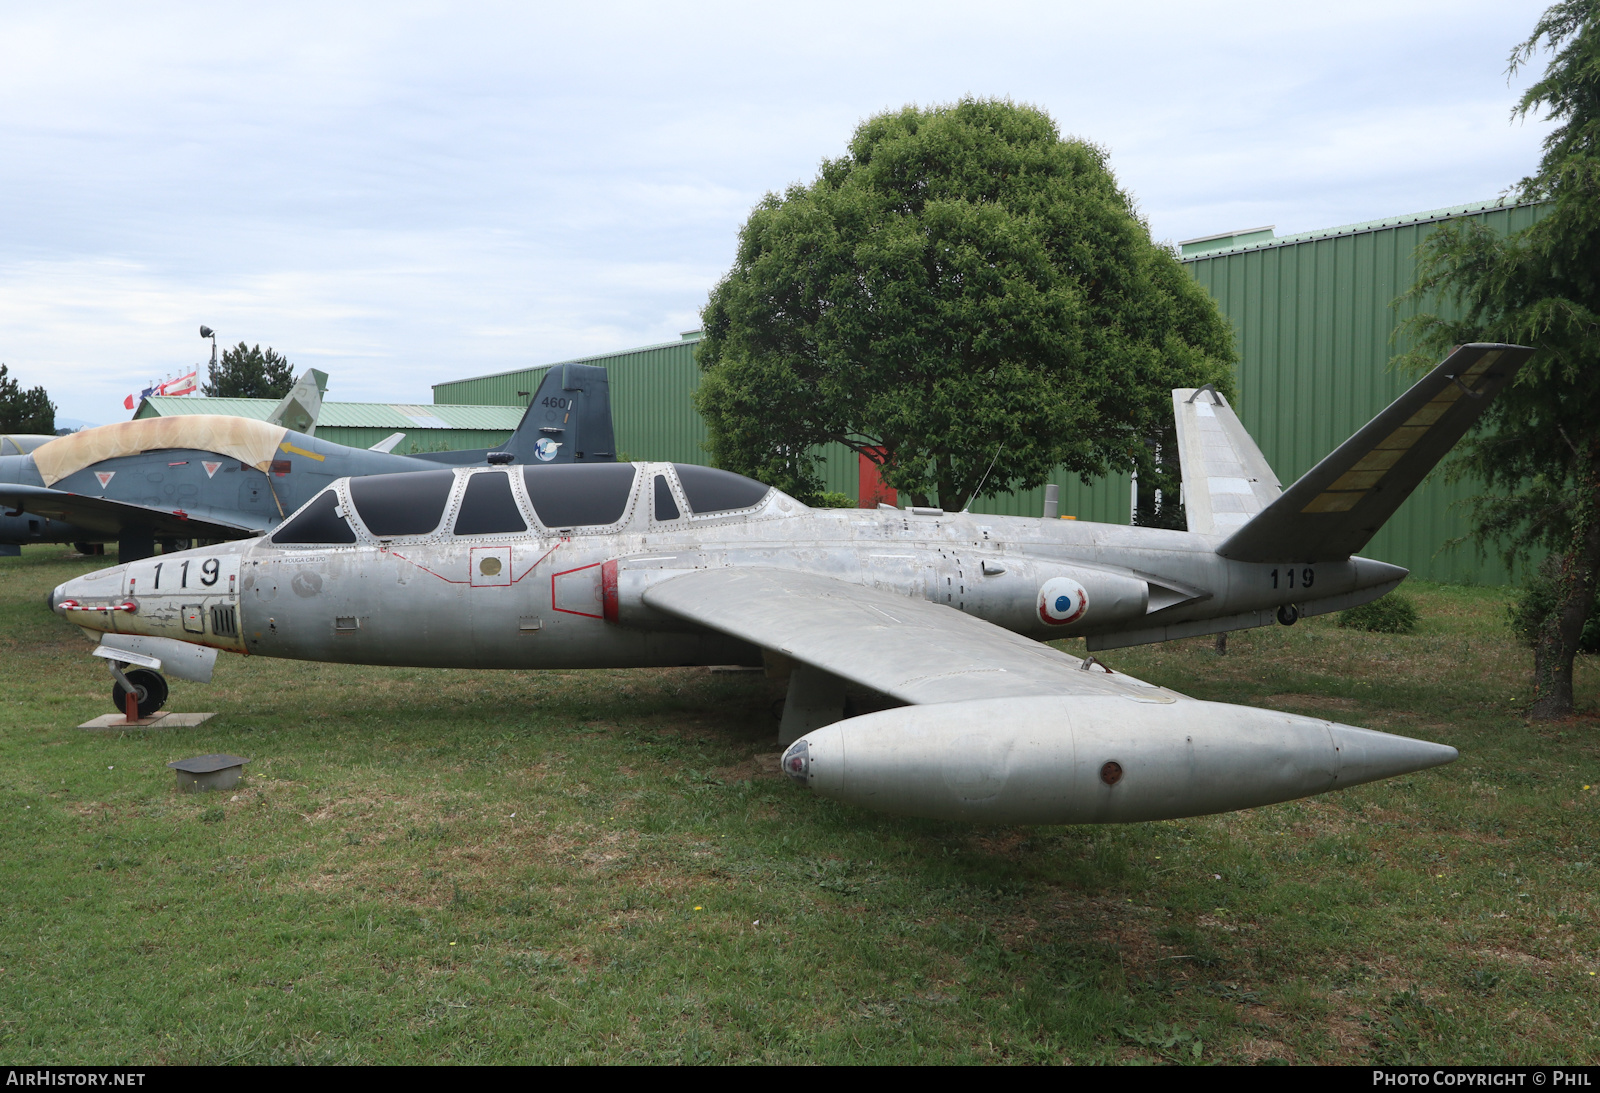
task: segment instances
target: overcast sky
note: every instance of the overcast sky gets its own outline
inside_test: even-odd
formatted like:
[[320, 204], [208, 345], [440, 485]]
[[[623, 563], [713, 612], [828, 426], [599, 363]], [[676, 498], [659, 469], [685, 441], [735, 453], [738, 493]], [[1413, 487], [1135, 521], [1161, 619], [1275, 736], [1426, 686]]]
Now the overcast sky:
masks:
[[224, 343], [261, 343], [330, 373], [332, 399], [429, 402], [433, 383], [670, 339], [696, 326], [708, 289], [731, 264], [738, 229], [762, 193], [814, 178], [820, 159], [840, 154], [859, 120], [888, 108], [1003, 95], [1044, 108], [1065, 133], [1100, 143], [1160, 241], [1274, 223], [1280, 235], [1495, 197], [1533, 167], [1546, 123], [1510, 123], [1509, 109], [1545, 59], [1507, 85], [1506, 58], [1547, 5], [1508, 0], [1425, 3], [1046, 3], [570, 4], [280, 3], [234, 8], [206, 4], [0, 4], [0, 358], [24, 385], [45, 384], [64, 417], [99, 423], [126, 418], [124, 395], [205, 358], [198, 325], [213, 325]]

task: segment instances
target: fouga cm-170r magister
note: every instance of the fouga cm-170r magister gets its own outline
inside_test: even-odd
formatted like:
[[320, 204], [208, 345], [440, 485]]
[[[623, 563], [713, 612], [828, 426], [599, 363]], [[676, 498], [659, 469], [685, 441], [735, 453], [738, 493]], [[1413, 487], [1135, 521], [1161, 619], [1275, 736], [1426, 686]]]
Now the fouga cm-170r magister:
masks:
[[[208, 678], [217, 651], [308, 660], [393, 665], [519, 669], [761, 663], [791, 668], [781, 726], [784, 771], [826, 797], [898, 813], [993, 822], [1116, 822], [1185, 817], [1279, 802], [1451, 762], [1455, 748], [1302, 716], [1191, 699], [1053, 649], [1048, 639], [1084, 635], [1090, 651], [1264, 625], [1350, 607], [1393, 590], [1406, 570], [1354, 556], [1532, 353], [1521, 346], [1471, 345], [1459, 349], [1286, 491], [1222, 397], [1207, 389], [1174, 391], [1189, 531], [923, 510], [813, 510], [772, 488], [718, 469], [660, 463], [523, 468], [470, 467], [337, 480], [266, 537], [111, 567], [55, 588], [51, 608], [101, 637], [95, 653], [111, 663], [119, 691], [142, 695], [141, 713], [166, 697], [159, 669], [182, 678]], [[843, 720], [846, 684], [859, 685], [908, 704]]]

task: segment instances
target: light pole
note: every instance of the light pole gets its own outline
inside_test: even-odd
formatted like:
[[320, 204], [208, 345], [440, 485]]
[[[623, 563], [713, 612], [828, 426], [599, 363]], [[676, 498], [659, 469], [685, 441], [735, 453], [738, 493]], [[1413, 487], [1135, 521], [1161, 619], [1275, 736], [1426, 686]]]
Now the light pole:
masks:
[[217, 353], [216, 335], [213, 329], [205, 325], [201, 325], [199, 329], [200, 335], [203, 339], [210, 338], [212, 345], [210, 365], [211, 372], [214, 373], [218, 362]]

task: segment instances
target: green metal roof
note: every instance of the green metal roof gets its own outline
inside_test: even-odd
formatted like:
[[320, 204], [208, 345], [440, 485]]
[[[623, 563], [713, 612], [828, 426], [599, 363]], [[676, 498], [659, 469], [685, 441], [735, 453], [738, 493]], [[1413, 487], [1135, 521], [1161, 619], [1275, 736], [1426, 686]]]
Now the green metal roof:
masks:
[[[1411, 225], [1447, 220], [1462, 216], [1524, 206], [1538, 203], [1522, 203], [1496, 199], [1446, 208], [1278, 237], [1243, 241], [1239, 245], [1189, 252], [1188, 246], [1235, 234], [1229, 233], [1188, 241], [1180, 261], [1187, 263], [1248, 251], [1261, 250], [1335, 237], [1357, 235]], [[1251, 229], [1257, 233], [1267, 229]]]
[[[437, 429], [501, 431], [515, 430], [524, 414], [523, 407], [498, 405], [456, 405], [402, 404], [330, 401], [322, 403], [317, 427], [352, 427], [400, 430]], [[155, 396], [144, 400], [134, 417], [169, 416], [195, 414], [216, 414], [264, 420], [278, 404], [278, 400], [192, 396]]]
[[1229, 231], [1191, 239], [1179, 241], [1180, 254], [1184, 256], [1200, 253], [1241, 247], [1274, 239], [1275, 224], [1262, 227]]
[[698, 342], [703, 336], [703, 330], [681, 332], [679, 340], [607, 352], [545, 364], [535, 365], [453, 381], [445, 381], [432, 385], [435, 389], [457, 383], [462, 383], [527, 373], [533, 370], [555, 367], [567, 364], [586, 364], [594, 362], [607, 362], [620, 357], [680, 346], [686, 343]]

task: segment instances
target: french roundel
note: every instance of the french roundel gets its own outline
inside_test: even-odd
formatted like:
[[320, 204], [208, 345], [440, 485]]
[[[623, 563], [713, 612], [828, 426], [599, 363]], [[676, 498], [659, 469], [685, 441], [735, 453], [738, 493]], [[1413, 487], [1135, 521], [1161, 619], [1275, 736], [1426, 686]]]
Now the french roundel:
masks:
[[1048, 625], [1060, 626], [1072, 624], [1082, 618], [1087, 609], [1088, 599], [1085, 589], [1077, 582], [1069, 578], [1057, 577], [1047, 580], [1039, 591], [1038, 608], [1040, 618]]

